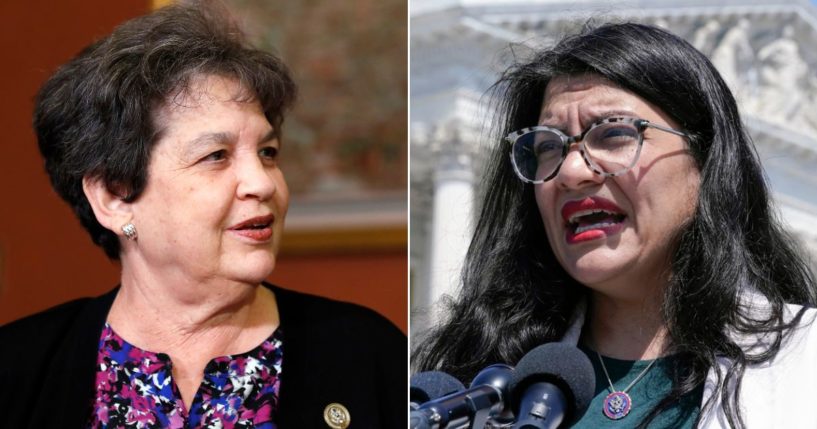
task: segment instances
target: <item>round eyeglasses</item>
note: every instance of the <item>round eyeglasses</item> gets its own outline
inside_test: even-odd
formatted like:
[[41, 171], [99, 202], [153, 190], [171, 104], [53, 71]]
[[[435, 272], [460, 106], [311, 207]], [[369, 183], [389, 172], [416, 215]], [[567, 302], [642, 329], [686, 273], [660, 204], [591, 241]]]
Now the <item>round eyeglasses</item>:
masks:
[[568, 136], [559, 130], [544, 126], [537, 126], [526, 128], [511, 133], [505, 138], [512, 146], [510, 155], [514, 169], [521, 180], [528, 183], [539, 184], [549, 180], [556, 176], [569, 151], [570, 145], [579, 141], [579, 149], [587, 165], [597, 174], [607, 177], [624, 174], [636, 164], [643, 144], [643, 131], [649, 127], [687, 138], [686, 133], [664, 126], [652, 123], [644, 119], [625, 117], [610, 117], [594, 123], [579, 135]]

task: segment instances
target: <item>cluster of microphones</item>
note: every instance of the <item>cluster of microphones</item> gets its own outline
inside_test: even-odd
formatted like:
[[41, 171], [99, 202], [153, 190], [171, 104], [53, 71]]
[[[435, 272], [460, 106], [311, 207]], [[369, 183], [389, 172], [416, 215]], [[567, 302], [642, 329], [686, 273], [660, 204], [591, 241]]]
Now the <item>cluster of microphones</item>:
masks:
[[514, 368], [504, 364], [497, 364], [486, 367], [476, 375], [467, 390], [461, 382], [452, 376], [440, 371], [421, 372], [412, 376], [410, 384], [410, 428], [415, 429], [473, 428], [554, 429], [570, 422], [585, 411], [594, 395], [595, 377], [591, 362], [577, 347], [561, 343], [548, 343], [535, 348], [525, 355]]

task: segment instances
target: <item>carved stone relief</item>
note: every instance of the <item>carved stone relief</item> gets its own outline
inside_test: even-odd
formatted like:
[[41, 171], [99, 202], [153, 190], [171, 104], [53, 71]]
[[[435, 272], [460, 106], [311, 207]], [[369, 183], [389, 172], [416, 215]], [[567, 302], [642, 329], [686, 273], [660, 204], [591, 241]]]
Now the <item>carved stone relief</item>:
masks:
[[810, 70], [808, 62], [804, 58], [794, 27], [788, 24], [780, 29], [764, 28], [746, 18], [742, 18], [733, 24], [725, 24], [715, 19], [709, 19], [694, 32], [691, 39], [694, 46], [709, 56], [731, 89], [745, 112], [769, 122], [809, 135], [817, 135], [817, 75]]

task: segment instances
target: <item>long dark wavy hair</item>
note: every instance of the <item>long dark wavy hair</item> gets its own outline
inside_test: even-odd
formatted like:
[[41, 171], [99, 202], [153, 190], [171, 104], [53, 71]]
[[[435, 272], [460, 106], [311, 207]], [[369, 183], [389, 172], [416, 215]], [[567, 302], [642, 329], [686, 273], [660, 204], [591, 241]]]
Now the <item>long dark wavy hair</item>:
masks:
[[[689, 147], [702, 177], [695, 216], [678, 235], [671, 263], [671, 279], [664, 293], [662, 315], [671, 339], [671, 351], [684, 357], [685, 370], [675, 372], [672, 392], [640, 423], [642, 427], [704, 382], [710, 369], [715, 369], [720, 385], [736, 385], [736, 389], [718, 389], [703, 406], [704, 413], [719, 400], [732, 428], [744, 427], [739, 407], [740, 382], [746, 366], [769, 361], [776, 355], [786, 334], [799, 321], [802, 311], [793, 318], [785, 317], [785, 303], [815, 305], [814, 280], [793, 240], [781, 227], [769, 200], [769, 191], [753, 143], [743, 127], [733, 95], [709, 60], [683, 39], [661, 29], [641, 24], [623, 23], [598, 26], [561, 40], [555, 47], [536, 53], [531, 59], [512, 65], [492, 88], [499, 114], [494, 131], [498, 137], [537, 123], [547, 84], [555, 76], [591, 73], [600, 75], [661, 108], [689, 134]], [[462, 273], [461, 293], [450, 304], [446, 323], [432, 329], [412, 353], [416, 370], [440, 369], [468, 381], [484, 366], [499, 362], [514, 364], [536, 345], [562, 339], [577, 303], [587, 295], [587, 289], [569, 276], [556, 260], [550, 248], [531, 186], [517, 179], [509, 161], [509, 145], [501, 143], [493, 149], [484, 185], [486, 192]], [[771, 335], [771, 346], [759, 352], [743, 350], [729, 333]], [[762, 319], [738, 304], [747, 290], [764, 295], [772, 310]], [[735, 364], [723, 371], [717, 364], [717, 357], [726, 357]]]

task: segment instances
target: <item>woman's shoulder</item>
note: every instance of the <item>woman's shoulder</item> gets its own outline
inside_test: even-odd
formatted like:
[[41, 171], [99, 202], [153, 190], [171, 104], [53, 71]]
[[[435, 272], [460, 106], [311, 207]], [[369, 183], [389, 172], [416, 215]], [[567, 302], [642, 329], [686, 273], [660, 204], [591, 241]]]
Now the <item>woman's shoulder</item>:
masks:
[[89, 303], [92, 298], [80, 298], [50, 308], [35, 314], [11, 322], [0, 326], [0, 343], [9, 348], [29, 344], [34, 338], [53, 337], [59, 337], [62, 332], [67, 329]]
[[0, 386], [13, 386], [0, 391], [0, 427], [32, 427], [31, 419], [47, 417], [36, 412], [47, 398], [60, 398], [59, 405], [47, 407], [52, 417], [62, 416], [54, 420], [61, 420], [67, 405], [81, 400], [82, 396], [76, 393], [82, 390], [81, 384], [73, 382], [73, 376], [87, 373], [90, 381], [93, 377], [93, 360], [88, 360], [88, 366], [66, 354], [84, 341], [76, 335], [78, 322], [84, 318], [92, 299], [84, 298], [62, 304], [4, 325], [0, 327], [0, 342], [3, 351], [0, 355]]
[[389, 320], [375, 311], [360, 305], [304, 293], [282, 288], [274, 285], [266, 284], [275, 294], [281, 317], [281, 324], [284, 330], [296, 324], [298, 328], [315, 329], [323, 329], [335, 335], [354, 334], [364, 332], [368, 335], [403, 336], [402, 332]]
[[805, 307], [794, 304], [786, 304], [786, 313], [789, 321], [794, 322], [791, 337], [793, 337], [790, 341], [794, 343], [791, 347], [798, 348], [801, 354], [806, 353], [817, 359], [817, 308], [811, 307]]
[[[47, 360], [48, 356], [67, 344], [77, 342], [95, 341], [103, 322], [117, 289], [96, 298], [81, 298], [64, 303], [4, 325], [0, 327], [0, 344], [3, 344], [3, 350], [9, 352], [0, 354], [0, 368], [7, 368], [10, 363], [16, 366], [20, 365], [19, 356], [24, 354], [29, 362], [35, 362], [40, 355]], [[8, 358], [14, 361], [7, 362]]]
[[[783, 317], [785, 322], [792, 324], [781, 339], [775, 357], [768, 361], [747, 366], [741, 381], [741, 401], [744, 420], [747, 427], [817, 427], [817, 415], [811, 412], [813, 399], [812, 389], [817, 380], [817, 309], [793, 304], [785, 304]], [[721, 427], [713, 423], [702, 427]], [[767, 348], [771, 343], [765, 342]]]
[[287, 427], [318, 427], [327, 404], [336, 403], [344, 405], [361, 427], [405, 427], [406, 413], [397, 412], [407, 403], [408, 356], [406, 336], [387, 319], [376, 312], [363, 306], [302, 293], [266, 284], [276, 296], [280, 318], [280, 327], [283, 337], [283, 363], [281, 387], [281, 417]]

